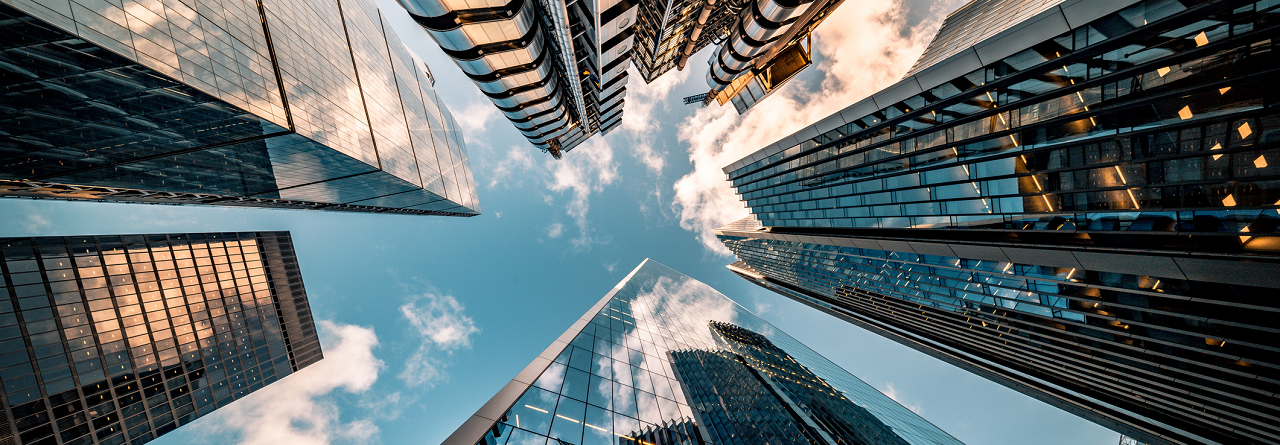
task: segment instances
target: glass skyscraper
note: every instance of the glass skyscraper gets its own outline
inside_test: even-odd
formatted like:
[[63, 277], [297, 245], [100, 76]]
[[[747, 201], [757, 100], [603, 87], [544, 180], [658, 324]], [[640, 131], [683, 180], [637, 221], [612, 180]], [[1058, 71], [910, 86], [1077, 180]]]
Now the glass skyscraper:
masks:
[[752, 216], [718, 229], [716, 234], [740, 260], [729, 268], [748, 280], [1147, 443], [1280, 443], [1277, 313], [1280, 288], [1280, 123], [1275, 46], [1280, 2], [1190, 0], [1007, 2], [978, 0], [953, 13], [919, 62], [903, 80], [723, 169]]
[[0, 84], [0, 196], [176, 204], [195, 204], [411, 214], [474, 216], [480, 211], [465, 146], [457, 124], [434, 92], [430, 70], [403, 45], [379, 11], [366, 0], [231, 0], [218, 2], [162, 0], [122, 8], [120, 3], [84, 0], [33, 0], [0, 3]]
[[288, 232], [227, 233], [0, 238], [0, 378], [4, 385], [0, 411], [0, 443], [20, 445], [140, 444], [151, 440], [322, 359], [322, 353]]
[[448, 445], [580, 445], [829, 444], [956, 445], [960, 442], [708, 286], [653, 261], [646, 259], [444, 442]]

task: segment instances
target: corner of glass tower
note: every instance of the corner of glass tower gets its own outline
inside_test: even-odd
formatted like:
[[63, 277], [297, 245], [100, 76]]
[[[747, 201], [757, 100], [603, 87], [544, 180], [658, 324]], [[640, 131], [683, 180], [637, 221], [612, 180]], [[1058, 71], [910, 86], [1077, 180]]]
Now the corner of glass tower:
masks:
[[475, 184], [460, 128], [435, 92], [429, 68], [405, 47], [375, 7], [366, 0], [228, 2], [215, 13], [173, 1], [126, 8], [106, 2], [76, 3], [75, 15], [66, 2], [40, 0], [0, 4], [3, 19], [0, 73], [7, 81], [9, 94], [0, 122], [0, 196], [163, 204], [186, 204], [471, 217], [480, 213]]
[[647, 258], [446, 440], [445, 445], [496, 445], [536, 443], [641, 445], [657, 443], [704, 444], [807, 444], [860, 443], [886, 445], [960, 444], [960, 442], [708, 286]]

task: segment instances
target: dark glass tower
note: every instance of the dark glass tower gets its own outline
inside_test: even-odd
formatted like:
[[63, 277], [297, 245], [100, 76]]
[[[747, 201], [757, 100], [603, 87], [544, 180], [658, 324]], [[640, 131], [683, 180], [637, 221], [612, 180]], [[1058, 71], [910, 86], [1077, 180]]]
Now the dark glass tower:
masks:
[[957, 440], [848, 373], [706, 285], [648, 259], [642, 263], [443, 443], [447, 445], [746, 444], [880, 444], [891, 445], [960, 444]]
[[952, 14], [921, 60], [901, 82], [723, 169], [753, 216], [718, 229], [716, 234], [740, 260], [729, 268], [753, 282], [1147, 443], [1279, 443], [1280, 337], [1276, 322], [1280, 285], [1280, 123], [1275, 46], [1280, 9], [1274, 2], [1170, 0], [1125, 1], [1078, 0], [1059, 4], [1036, 2], [1034, 13], [1008, 9], [999, 2], [976, 1]]
[[125, 7], [118, 3], [59, 0], [33, 0], [0, 4], [0, 172], [0, 196], [174, 204], [194, 204], [430, 215], [473, 216], [480, 212], [465, 146], [457, 124], [434, 92], [430, 71], [398, 39], [379, 11], [365, 0], [228, 0], [213, 6], [170, 0]]
[[322, 353], [288, 232], [231, 233], [13, 238], [0, 239], [0, 271], [0, 378], [4, 385], [0, 414], [0, 444], [142, 444], [322, 359]]

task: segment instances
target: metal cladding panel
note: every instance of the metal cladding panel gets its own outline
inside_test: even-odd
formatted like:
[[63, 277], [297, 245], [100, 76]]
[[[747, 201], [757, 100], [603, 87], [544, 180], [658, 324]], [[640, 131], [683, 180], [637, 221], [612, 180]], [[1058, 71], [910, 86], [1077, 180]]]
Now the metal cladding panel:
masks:
[[[945, 83], [979, 69], [982, 69], [984, 65], [973, 48], [968, 48], [953, 55], [944, 60], [919, 71], [913, 76], [922, 87], [929, 88]], [[865, 112], [856, 118], [865, 117]]]
[[974, 0], [949, 15], [939, 31], [920, 58], [906, 76], [910, 76], [923, 69], [945, 59], [962, 50], [976, 45], [1010, 28], [1023, 24], [1025, 20], [1050, 8], [1053, 8], [1064, 0], [1033, 0], [1026, 2], [1010, 2], [1002, 0]]
[[980, 59], [986, 64], [993, 63], [1027, 49], [1027, 42], [1041, 42], [1050, 39], [1071, 29], [1058, 7], [1052, 7], [1023, 22], [1009, 28], [975, 45], [974, 49]]
[[[900, 101], [907, 99], [923, 91], [920, 85], [914, 77], [908, 77], [874, 94], [872, 97], [873, 102], [880, 108], [889, 107]], [[812, 137], [803, 137], [802, 139], [809, 139]]]

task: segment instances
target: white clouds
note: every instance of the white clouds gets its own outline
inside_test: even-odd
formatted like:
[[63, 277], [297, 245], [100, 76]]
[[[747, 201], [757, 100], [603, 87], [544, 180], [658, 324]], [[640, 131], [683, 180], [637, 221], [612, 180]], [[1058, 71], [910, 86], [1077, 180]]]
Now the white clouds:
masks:
[[758, 316], [770, 312], [773, 306], [771, 304], [758, 301], [755, 301], [753, 307], [753, 313]]
[[709, 107], [686, 119], [679, 127], [680, 140], [689, 144], [688, 153], [695, 170], [675, 183], [674, 205], [679, 208], [681, 227], [696, 232], [699, 239], [708, 250], [725, 255], [730, 253], [714, 237], [712, 229], [745, 217], [748, 213], [730, 187], [721, 168], [771, 143], [829, 115], [898, 80], [924, 49], [943, 15], [943, 8], [931, 8], [930, 18], [913, 27], [908, 27], [904, 4], [894, 0], [868, 0], [842, 6], [815, 31], [814, 47], [824, 58], [813, 68], [824, 74], [820, 87], [813, 91], [803, 91], [803, 82], [792, 81], [740, 118], [731, 106]]
[[563, 233], [563, 224], [557, 222], [550, 225], [547, 229], [547, 236], [550, 238], [559, 238]]
[[447, 353], [471, 346], [471, 336], [479, 332], [472, 319], [463, 313], [464, 307], [452, 296], [429, 293], [415, 298], [400, 307], [401, 314], [410, 322], [421, 344], [418, 348], [406, 361], [405, 368], [399, 376], [408, 386], [433, 385], [438, 382], [445, 381], [448, 377], [444, 370], [447, 364], [432, 354], [434, 350]]
[[537, 151], [529, 147], [525, 147], [514, 145], [509, 147], [504, 157], [495, 163], [490, 173], [490, 179], [488, 186], [491, 190], [501, 183], [506, 186], [520, 186], [519, 176], [514, 173], [528, 169], [536, 165], [531, 155]]
[[[619, 129], [610, 135], [613, 139], [621, 139], [629, 144], [629, 152], [654, 176], [660, 175], [665, 165], [666, 152], [654, 147], [654, 136], [660, 132], [661, 124], [654, 116], [654, 110], [660, 105], [664, 110], [673, 101], [671, 94], [676, 87], [684, 83], [693, 69], [682, 71], [669, 71], [648, 85], [638, 81], [630, 84], [627, 93], [626, 107]], [[633, 68], [628, 75], [636, 79], [642, 79], [637, 71]]]
[[338, 408], [329, 395], [339, 389], [349, 393], [362, 394], [371, 388], [384, 364], [371, 351], [379, 344], [373, 329], [351, 325], [342, 325], [323, 320], [318, 322], [325, 356], [323, 360], [252, 393], [244, 399], [217, 410], [194, 426], [215, 435], [228, 434], [238, 437], [238, 443], [244, 445], [297, 445], [328, 444], [334, 442], [363, 443], [375, 440], [379, 429], [368, 419], [341, 422]]
[[579, 145], [559, 161], [550, 160], [547, 166], [551, 171], [551, 178], [547, 185], [548, 190], [570, 194], [570, 200], [566, 207], [566, 214], [570, 216], [579, 230], [579, 235], [569, 241], [575, 248], [584, 249], [595, 243], [605, 242], [592, 236], [593, 231], [588, 222], [589, 198], [592, 193], [601, 191], [619, 178], [618, 165], [615, 161], [613, 148], [606, 143], [603, 138], [594, 137]]
[[[479, 134], [487, 130], [491, 122], [498, 120], [499, 114], [494, 105], [488, 101], [469, 101], [463, 109], [459, 112], [453, 113], [453, 117], [463, 131], [470, 135]], [[483, 138], [466, 137], [468, 142], [475, 140], [483, 140]]]
[[898, 392], [892, 383], [887, 383], [880, 389], [884, 394], [896, 402], [910, 410], [918, 415], [922, 415], [923, 413], [922, 407], [916, 404], [906, 401], [902, 394]]

